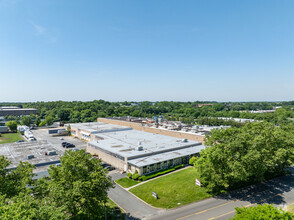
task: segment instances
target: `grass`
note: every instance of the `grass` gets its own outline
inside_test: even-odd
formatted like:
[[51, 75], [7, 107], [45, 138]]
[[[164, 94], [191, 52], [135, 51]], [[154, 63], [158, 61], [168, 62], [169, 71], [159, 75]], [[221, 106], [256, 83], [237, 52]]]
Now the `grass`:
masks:
[[[198, 186], [195, 183], [196, 170], [192, 167], [160, 178], [158, 178], [133, 188], [129, 190], [131, 192], [146, 202], [156, 207], [163, 208], [167, 208], [167, 209], [176, 207], [194, 202], [207, 198], [211, 197], [211, 194], [206, 193], [205, 189]], [[152, 195], [152, 191], [158, 194], [158, 199], [154, 198]]]
[[4, 133], [6, 134], [1, 134], [0, 140], [0, 144], [4, 144], [11, 143], [21, 140], [23, 140], [21, 136], [17, 133]]
[[294, 204], [287, 206], [287, 211], [293, 213], [294, 215]]
[[125, 188], [128, 188], [135, 185], [139, 183], [139, 182], [136, 181], [128, 178], [129, 177], [126, 177], [119, 179], [115, 181], [115, 182]]

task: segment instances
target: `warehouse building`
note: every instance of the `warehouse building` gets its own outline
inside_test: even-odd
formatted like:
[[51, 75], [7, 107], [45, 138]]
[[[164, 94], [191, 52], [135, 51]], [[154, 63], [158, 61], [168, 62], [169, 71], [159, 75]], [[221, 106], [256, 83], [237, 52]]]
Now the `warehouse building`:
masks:
[[36, 114], [37, 110], [38, 109], [30, 108], [22, 108], [14, 106], [2, 106], [4, 107], [0, 107], [0, 117], [9, 116], [26, 116], [32, 114]]
[[177, 165], [182, 164], [188, 164], [191, 157], [198, 155], [201, 150], [206, 147], [200, 142], [183, 139], [145, 132], [131, 129], [132, 130], [120, 130], [109, 132], [100, 132], [99, 134], [95, 134], [96, 139], [88, 143], [87, 152], [97, 156], [105, 162], [108, 163], [117, 168], [127, 172], [135, 172], [136, 169], [140, 175], [149, 173]]
[[[105, 123], [97, 122], [90, 122], [88, 123], [81, 123], [69, 124], [70, 128], [71, 126], [71, 135], [75, 136], [73, 137], [78, 137], [79, 139], [89, 141], [96, 140], [96, 138], [95, 134], [109, 132], [121, 131], [128, 130], [132, 130], [132, 128], [121, 126], [114, 125]], [[65, 125], [66, 128], [68, 125]]]

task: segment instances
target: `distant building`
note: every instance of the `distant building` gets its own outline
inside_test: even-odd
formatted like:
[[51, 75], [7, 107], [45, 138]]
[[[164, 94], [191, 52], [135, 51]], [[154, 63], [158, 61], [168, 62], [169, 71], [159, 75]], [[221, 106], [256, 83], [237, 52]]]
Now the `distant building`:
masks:
[[26, 116], [32, 114], [36, 114], [37, 110], [38, 109], [30, 108], [21, 108], [14, 106], [2, 106], [4, 107], [0, 107], [0, 117], [9, 116]]
[[7, 133], [8, 131], [8, 127], [6, 126], [0, 126], [0, 133]]
[[198, 104], [198, 107], [207, 106], [213, 106], [213, 104]]

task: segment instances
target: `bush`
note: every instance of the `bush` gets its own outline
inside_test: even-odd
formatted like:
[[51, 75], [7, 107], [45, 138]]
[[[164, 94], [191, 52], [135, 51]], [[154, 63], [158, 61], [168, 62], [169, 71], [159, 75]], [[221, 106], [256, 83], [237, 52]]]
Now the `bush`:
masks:
[[197, 158], [195, 157], [191, 157], [189, 161], [190, 166], [191, 165], [195, 165], [194, 164]]
[[136, 173], [135, 172], [132, 176], [133, 181], [134, 180], [138, 180], [138, 179], [140, 176], [140, 174]]
[[130, 178], [132, 178], [132, 173], [127, 173], [128, 178], [132, 179]]
[[167, 169], [163, 170], [153, 173], [141, 176], [140, 178], [139, 176], [139, 180], [144, 181], [145, 181], [152, 178], [168, 173], [184, 167], [184, 165], [182, 164], [180, 165], [178, 165], [172, 168]]

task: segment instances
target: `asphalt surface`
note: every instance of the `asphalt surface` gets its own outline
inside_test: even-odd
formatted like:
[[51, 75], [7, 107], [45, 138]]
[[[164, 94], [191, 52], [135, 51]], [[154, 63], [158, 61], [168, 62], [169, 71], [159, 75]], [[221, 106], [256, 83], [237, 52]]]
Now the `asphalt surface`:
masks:
[[[36, 139], [39, 140], [47, 140], [49, 144], [50, 143], [55, 146], [60, 150], [64, 152], [65, 150], [69, 150], [67, 149], [62, 147], [61, 144], [63, 142], [68, 142], [73, 144], [79, 149], [85, 149], [87, 144], [87, 143], [77, 138], [75, 138], [71, 136], [63, 136], [55, 137], [49, 134], [48, 131], [50, 129], [34, 129], [36, 130], [31, 130], [31, 131]], [[62, 137], [65, 140], [61, 140]]]
[[[127, 212], [131, 215], [130, 219], [150, 219], [188, 220], [197, 219], [197, 220], [227, 219], [235, 215], [235, 207], [243, 207], [241, 206], [250, 207], [265, 203], [273, 204], [278, 207], [283, 207], [286, 205], [294, 203], [294, 174], [273, 179], [264, 183], [254, 185], [230, 192], [230, 193], [207, 199], [177, 208], [169, 210], [159, 209], [150, 206], [139, 199], [121, 187], [117, 186], [109, 191], [109, 197]], [[116, 178], [121, 177], [117, 174]]]

